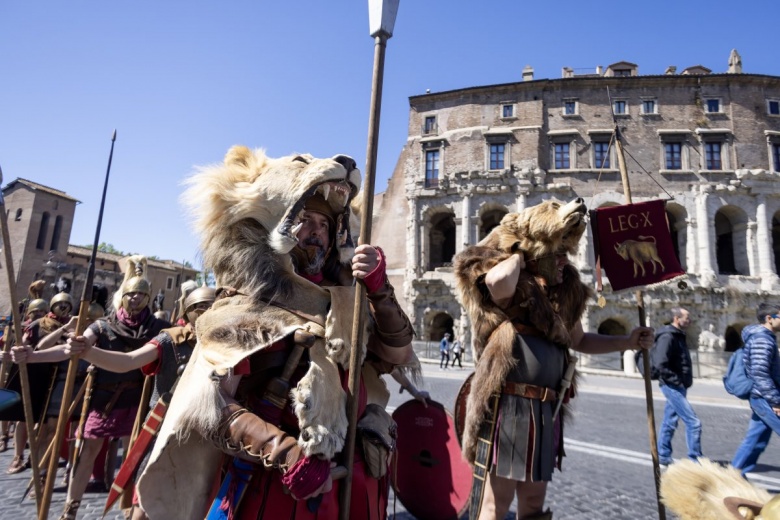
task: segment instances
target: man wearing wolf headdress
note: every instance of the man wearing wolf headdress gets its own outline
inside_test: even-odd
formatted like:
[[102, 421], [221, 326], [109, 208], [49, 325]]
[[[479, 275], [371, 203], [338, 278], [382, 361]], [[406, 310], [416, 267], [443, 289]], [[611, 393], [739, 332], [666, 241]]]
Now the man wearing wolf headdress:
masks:
[[652, 329], [637, 326], [628, 336], [608, 336], [584, 332], [580, 320], [592, 291], [580, 281], [578, 270], [568, 262], [568, 255], [574, 253], [585, 228], [585, 206], [581, 198], [566, 205], [550, 199], [520, 212], [507, 214], [496, 228], [481, 242], [464, 250], [456, 257], [454, 268], [461, 300], [468, 311], [473, 327], [476, 368], [468, 398], [463, 443], [464, 456], [475, 467], [470, 514], [472, 519], [489, 520], [503, 519], [516, 495], [518, 519], [550, 520], [553, 513], [544, 510], [547, 482], [551, 480], [554, 467], [559, 468], [563, 454], [563, 418], [553, 416], [557, 403], [566, 397], [561, 384], [570, 362], [568, 349], [593, 354], [652, 347]]
[[[205, 170], [193, 179], [184, 200], [196, 209], [205, 265], [213, 269], [220, 288], [216, 304], [199, 318], [198, 345], [175, 393], [150, 462], [138, 484], [141, 504], [150, 517], [203, 517], [211, 504], [207, 518], [329, 519], [338, 517], [338, 481], [331, 481], [330, 469], [340, 462], [346, 431], [345, 363], [349, 355], [354, 278], [366, 284], [371, 320], [366, 357], [374, 361], [371, 371], [364, 365], [363, 382], [357, 396], [361, 417], [369, 402], [382, 401], [376, 366], [385, 372], [398, 365], [417, 366], [411, 347], [412, 327], [397, 303], [385, 274], [383, 255], [379, 249], [366, 245], [353, 249], [350, 226], [351, 203], [361, 182], [353, 159], [342, 155], [324, 160], [301, 154], [272, 160], [262, 152], [236, 146], [229, 151], [223, 164]], [[359, 449], [355, 455], [351, 508], [356, 518], [379, 519], [386, 517], [387, 478], [371, 478]], [[221, 466], [226, 478], [219, 493], [210, 491]], [[187, 485], [176, 475], [188, 473]], [[296, 356], [305, 340], [310, 344]], [[223, 452], [232, 458], [224, 465]]]

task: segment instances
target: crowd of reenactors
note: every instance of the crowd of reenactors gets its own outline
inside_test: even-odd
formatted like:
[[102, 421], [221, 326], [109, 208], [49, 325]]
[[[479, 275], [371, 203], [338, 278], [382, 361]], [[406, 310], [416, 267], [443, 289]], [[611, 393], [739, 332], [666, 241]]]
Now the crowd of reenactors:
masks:
[[[75, 337], [78, 303], [68, 292], [58, 292], [48, 301], [42, 297], [46, 283], [40, 279], [30, 285], [27, 297], [19, 303], [23, 335], [17, 342], [9, 319], [1, 337], [3, 369], [0, 380], [5, 388], [22, 393], [18, 363], [26, 362], [35, 431], [27, 431], [22, 402], [0, 412], [0, 452], [13, 448], [14, 456], [6, 472], [13, 475], [31, 468], [28, 438], [34, 435], [41, 481], [45, 482], [49, 455], [64, 458], [67, 464], [63, 484], [67, 486], [67, 500], [60, 520], [75, 519], [85, 491], [108, 491], [114, 482], [120, 443], [126, 455], [148, 413], [162, 396], [172, 390], [195, 345], [194, 325], [198, 317], [214, 303], [215, 289], [199, 286], [193, 281], [185, 282], [171, 317], [152, 300], [152, 288], [145, 275], [146, 258], [130, 257], [127, 276], [109, 304], [107, 289], [95, 284], [87, 319], [88, 326], [82, 336]], [[52, 446], [61, 409], [70, 359], [77, 356], [78, 363], [72, 401], [68, 408], [68, 424], [62, 446]], [[127, 507], [135, 497], [130, 482], [122, 499]], [[142, 509], [132, 508], [132, 518], [145, 518]]]

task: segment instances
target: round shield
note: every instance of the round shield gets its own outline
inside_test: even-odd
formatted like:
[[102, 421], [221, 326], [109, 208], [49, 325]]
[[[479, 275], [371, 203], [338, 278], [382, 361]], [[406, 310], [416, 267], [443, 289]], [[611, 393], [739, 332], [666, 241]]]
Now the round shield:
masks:
[[410, 400], [397, 408], [392, 415], [398, 427], [397, 456], [397, 468], [393, 487], [396, 495], [408, 511], [417, 518], [433, 520], [447, 520], [459, 518], [468, 507], [472, 478], [471, 466], [462, 459], [459, 443], [456, 438], [454, 421], [450, 413], [439, 403], [429, 400], [427, 408], [417, 400]]
[[462, 438], [465, 427], [466, 409], [467, 401], [474, 373], [473, 372], [467, 376], [458, 392], [455, 402], [454, 419], [455, 429], [458, 442], [462, 447]]

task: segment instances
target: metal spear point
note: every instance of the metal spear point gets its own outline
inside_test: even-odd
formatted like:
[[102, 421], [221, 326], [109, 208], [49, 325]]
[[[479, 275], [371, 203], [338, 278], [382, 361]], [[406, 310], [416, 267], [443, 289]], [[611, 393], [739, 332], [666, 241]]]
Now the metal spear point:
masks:
[[[365, 179], [362, 195], [364, 208], [361, 218], [359, 244], [369, 244], [371, 240], [371, 230], [380, 117], [386, 42], [392, 34], [400, 0], [368, 0], [369, 12], [370, 34], [375, 40], [375, 48], [366, 160]], [[361, 374], [359, 349], [363, 344], [363, 329], [362, 325], [365, 321], [365, 284], [357, 283], [355, 294], [353, 324], [351, 338], [352, 349], [350, 355], [347, 413], [349, 424], [344, 450], [347, 475], [341, 490], [339, 513], [340, 520], [349, 520], [350, 507], [358, 406], [358, 400]]]
[[[33, 412], [27, 368], [26, 363], [21, 361], [18, 365], [22, 395], [23, 407], [30, 451], [30, 460], [36, 494], [36, 502], [39, 512], [42, 501], [38, 462], [37, 437], [34, 430], [35, 420]], [[2, 232], [3, 249], [5, 257], [7, 278], [16, 345], [21, 345], [22, 336], [21, 319], [17, 305], [16, 287], [10, 243], [10, 236], [2, 191], [0, 189], [0, 225]], [[5, 351], [10, 345], [10, 338], [5, 339]], [[0, 185], [2, 185], [2, 172], [0, 168]]]

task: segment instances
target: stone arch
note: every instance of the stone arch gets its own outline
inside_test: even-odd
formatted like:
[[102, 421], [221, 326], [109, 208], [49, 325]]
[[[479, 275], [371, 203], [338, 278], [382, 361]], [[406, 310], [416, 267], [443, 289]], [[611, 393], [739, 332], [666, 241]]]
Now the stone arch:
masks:
[[724, 333], [725, 346], [724, 349], [725, 352], [733, 352], [743, 346], [741, 335], [742, 329], [747, 325], [743, 323], [734, 323], [727, 327]]
[[780, 275], [780, 210], [773, 215], [771, 225], [771, 232], [772, 248], [774, 259], [775, 273]]
[[750, 275], [747, 253], [748, 245], [748, 220], [745, 211], [734, 205], [725, 205], [716, 212], [714, 219], [714, 224], [716, 239], [716, 256], [719, 274], [731, 274]]
[[456, 252], [456, 231], [455, 216], [452, 210], [448, 209], [446, 210], [440, 210], [432, 214], [429, 219], [430, 225], [428, 229], [428, 270], [433, 270], [438, 267], [450, 266], [453, 258]]
[[504, 216], [509, 213], [508, 209], [502, 206], [490, 204], [487, 204], [481, 208], [480, 208], [478, 232], [478, 240], [482, 240], [489, 234], [491, 230], [499, 224]]
[[626, 325], [620, 319], [612, 318], [607, 318], [599, 324], [597, 331], [599, 334], [610, 335], [624, 335], [628, 334], [628, 329]]
[[426, 333], [428, 341], [440, 341], [446, 331], [453, 337], [454, 337], [454, 319], [446, 312], [436, 312], [429, 317], [426, 324]]
[[669, 202], [666, 206], [666, 214], [673, 246], [674, 252], [681, 266], [685, 270], [687, 267], [687, 210], [681, 205]]

